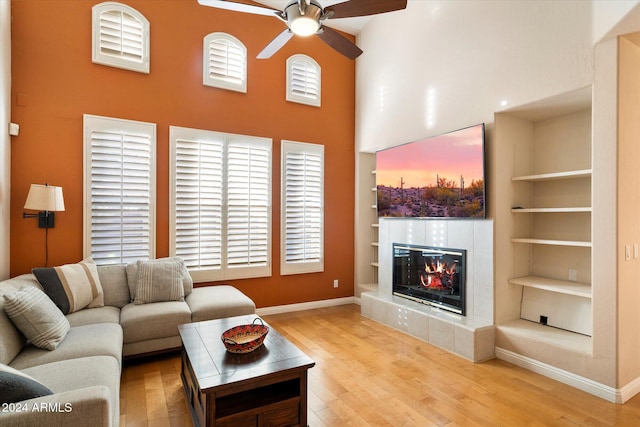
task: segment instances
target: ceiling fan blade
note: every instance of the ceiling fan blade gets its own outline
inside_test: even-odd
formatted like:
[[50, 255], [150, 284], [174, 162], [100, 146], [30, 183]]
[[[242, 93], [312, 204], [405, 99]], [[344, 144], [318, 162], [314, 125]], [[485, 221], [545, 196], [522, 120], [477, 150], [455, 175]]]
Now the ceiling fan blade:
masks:
[[333, 12], [332, 18], [346, 18], [371, 15], [405, 9], [407, 6], [407, 0], [351, 0], [325, 7], [325, 12]]
[[222, 0], [197, 0], [200, 5], [235, 11], [256, 14], [270, 16], [280, 17], [282, 12], [278, 10], [267, 7], [256, 6], [238, 2]]
[[269, 58], [279, 50], [293, 37], [293, 33], [287, 28], [277, 36], [258, 54], [257, 59], [265, 59]]
[[317, 34], [324, 42], [335, 50], [348, 58], [353, 60], [364, 52], [348, 39], [336, 31], [326, 26], [322, 26], [321, 30]]

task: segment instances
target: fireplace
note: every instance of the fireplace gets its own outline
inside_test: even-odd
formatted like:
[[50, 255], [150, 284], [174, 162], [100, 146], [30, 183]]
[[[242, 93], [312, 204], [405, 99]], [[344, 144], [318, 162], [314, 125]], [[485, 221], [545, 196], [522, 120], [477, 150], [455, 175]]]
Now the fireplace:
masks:
[[393, 295], [405, 298], [444, 309], [465, 316], [465, 270], [466, 250], [408, 244], [393, 243], [393, 268], [392, 272], [393, 282]]

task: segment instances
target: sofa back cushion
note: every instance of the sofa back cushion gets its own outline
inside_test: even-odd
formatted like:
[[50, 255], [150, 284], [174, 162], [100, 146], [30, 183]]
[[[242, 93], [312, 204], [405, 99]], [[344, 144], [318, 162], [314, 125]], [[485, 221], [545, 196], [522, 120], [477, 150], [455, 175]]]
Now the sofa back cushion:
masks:
[[22, 333], [18, 330], [14, 323], [10, 320], [5, 311], [4, 304], [4, 295], [12, 293], [24, 286], [30, 286], [41, 289], [39, 284], [32, 274], [25, 274], [0, 282], [0, 363], [9, 364], [20, 352], [26, 343], [26, 339]]
[[104, 304], [110, 306], [121, 308], [130, 303], [131, 298], [127, 281], [127, 277], [126, 270], [124, 265], [106, 265], [104, 266], [98, 266], [98, 272], [104, 295]]

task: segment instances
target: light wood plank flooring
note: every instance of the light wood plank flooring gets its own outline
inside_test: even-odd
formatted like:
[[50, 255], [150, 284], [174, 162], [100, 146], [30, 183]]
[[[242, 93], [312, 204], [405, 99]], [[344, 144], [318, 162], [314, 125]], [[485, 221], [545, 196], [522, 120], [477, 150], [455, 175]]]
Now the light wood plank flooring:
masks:
[[[474, 364], [452, 354], [363, 317], [357, 304], [267, 316], [265, 320], [312, 358], [317, 365], [309, 371], [309, 423], [311, 427], [342, 426], [640, 426], [640, 394], [623, 405], [616, 405], [558, 382], [496, 359], [485, 363]], [[191, 426], [191, 421], [179, 376], [180, 362], [178, 353], [124, 363], [121, 390], [121, 426]]]

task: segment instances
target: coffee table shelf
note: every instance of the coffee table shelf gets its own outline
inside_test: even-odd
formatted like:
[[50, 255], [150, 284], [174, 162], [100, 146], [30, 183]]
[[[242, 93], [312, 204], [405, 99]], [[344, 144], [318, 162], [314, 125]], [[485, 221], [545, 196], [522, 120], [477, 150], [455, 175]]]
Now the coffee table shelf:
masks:
[[286, 421], [285, 425], [294, 425], [298, 423], [298, 409], [300, 402], [300, 383], [298, 379], [295, 379], [221, 397], [216, 400], [216, 426], [234, 426], [251, 424], [251, 420], [262, 418], [270, 419], [276, 417], [282, 422]]

